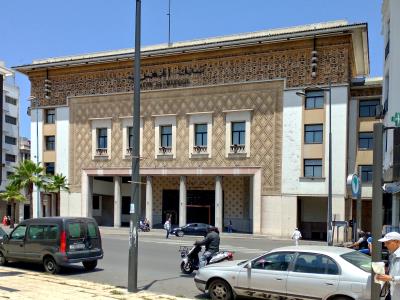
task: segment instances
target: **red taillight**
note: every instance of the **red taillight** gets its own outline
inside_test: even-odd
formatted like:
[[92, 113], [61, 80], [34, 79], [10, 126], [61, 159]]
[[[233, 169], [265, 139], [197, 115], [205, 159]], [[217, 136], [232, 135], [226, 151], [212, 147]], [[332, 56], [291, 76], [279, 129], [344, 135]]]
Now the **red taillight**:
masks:
[[232, 252], [228, 252], [228, 257], [227, 255], [228, 259], [229, 260], [233, 260], [233, 253]]
[[66, 251], [66, 232], [64, 231], [62, 231], [60, 237], [60, 251], [61, 253], [65, 253]]

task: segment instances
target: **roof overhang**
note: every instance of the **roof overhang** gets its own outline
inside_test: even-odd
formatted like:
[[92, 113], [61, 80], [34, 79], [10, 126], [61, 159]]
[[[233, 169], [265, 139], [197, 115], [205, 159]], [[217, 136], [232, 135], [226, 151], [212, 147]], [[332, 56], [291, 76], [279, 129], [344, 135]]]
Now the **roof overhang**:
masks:
[[366, 23], [364, 27], [353, 28], [352, 33], [352, 38], [354, 55], [355, 65], [355, 72], [356, 72], [355, 76], [366, 76], [370, 73], [369, 66], [370, 68], [369, 59], [369, 51], [368, 32], [368, 28]]

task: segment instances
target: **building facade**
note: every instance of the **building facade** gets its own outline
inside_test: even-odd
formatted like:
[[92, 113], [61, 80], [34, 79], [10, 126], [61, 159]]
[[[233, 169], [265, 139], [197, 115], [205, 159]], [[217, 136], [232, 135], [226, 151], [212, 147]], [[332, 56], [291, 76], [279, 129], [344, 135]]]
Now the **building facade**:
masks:
[[[3, 113], [2, 120], [2, 141], [1, 148], [2, 146], [1, 157], [1, 180], [0, 191], [4, 191], [6, 186], [8, 183], [8, 177], [13, 174], [14, 167], [18, 164], [19, 158], [19, 147], [18, 143], [19, 139], [19, 111], [20, 93], [19, 88], [15, 83], [15, 75], [13, 70], [6, 68], [4, 62], [0, 61], [0, 75], [5, 79], [2, 83], [3, 90], [2, 97], [2, 109]], [[0, 216], [11, 215], [11, 206], [7, 203], [3, 201], [0, 201]], [[3, 76], [7, 74], [10, 76]]]
[[[400, 53], [395, 50], [400, 49], [400, 2], [391, 0], [384, 0], [382, 7], [382, 33], [384, 37], [385, 52], [384, 59], [383, 103], [384, 123], [386, 127], [400, 126], [400, 87], [398, 83], [400, 82], [400, 71], [396, 68], [400, 63]], [[384, 170], [385, 190], [387, 193], [383, 199], [390, 202], [389, 220], [391, 225], [399, 228], [400, 206], [400, 129], [395, 130], [386, 130], [384, 136]]]
[[[333, 212], [336, 220], [345, 220], [349, 213], [346, 209], [346, 186], [351, 78], [368, 75], [369, 62], [366, 24], [349, 24], [340, 21], [245, 34], [142, 48], [140, 134], [141, 214], [149, 219], [154, 226], [161, 225], [167, 215], [172, 216], [172, 223], [181, 225], [191, 222], [205, 222], [224, 228], [231, 221], [235, 230], [287, 237], [295, 227], [300, 227], [307, 238], [324, 239], [326, 235], [328, 179], [327, 139], [328, 117], [328, 92], [321, 90], [331, 83], [333, 150]], [[129, 219], [130, 185], [132, 143], [132, 101], [133, 95], [132, 64], [133, 49], [35, 61], [15, 69], [28, 75], [32, 86], [32, 94], [40, 104], [32, 106], [32, 156], [39, 142], [39, 158], [48, 170], [67, 175], [71, 192], [61, 194], [60, 210], [62, 215], [94, 216], [101, 225], [117, 226], [126, 225]], [[306, 90], [305, 97], [300, 97], [295, 93]], [[40, 139], [35, 141], [36, 127]]]

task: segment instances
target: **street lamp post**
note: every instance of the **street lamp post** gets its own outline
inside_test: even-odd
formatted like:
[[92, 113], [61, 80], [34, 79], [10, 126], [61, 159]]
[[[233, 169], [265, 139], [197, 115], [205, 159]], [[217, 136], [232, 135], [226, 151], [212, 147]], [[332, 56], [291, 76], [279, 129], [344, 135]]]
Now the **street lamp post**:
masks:
[[300, 92], [296, 92], [296, 95], [303, 97], [306, 97], [306, 90], [320, 91], [324, 91], [324, 92], [328, 91], [329, 110], [328, 127], [329, 125], [328, 142], [328, 186], [327, 221], [327, 245], [332, 247], [333, 243], [332, 208], [332, 128], [332, 111], [331, 90], [331, 82], [329, 81], [328, 88], [318, 87], [319, 86], [307, 88]]
[[137, 283], [138, 257], [138, 232], [137, 228], [140, 211], [140, 181], [139, 166], [140, 158], [139, 145], [140, 141], [139, 137], [140, 133], [140, 57], [141, 43], [140, 39], [141, 35], [141, 0], [136, 0], [135, 38], [134, 78], [133, 116], [133, 129], [132, 174], [131, 180], [132, 190], [130, 208], [130, 220], [129, 243], [129, 254], [128, 277], [128, 292], [138, 292]]

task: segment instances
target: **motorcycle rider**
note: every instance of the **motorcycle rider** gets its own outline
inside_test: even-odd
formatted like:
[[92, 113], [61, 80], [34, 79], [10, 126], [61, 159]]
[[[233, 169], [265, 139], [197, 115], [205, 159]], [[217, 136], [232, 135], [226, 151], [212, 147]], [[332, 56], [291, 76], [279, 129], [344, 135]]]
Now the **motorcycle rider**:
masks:
[[210, 226], [208, 229], [208, 232], [205, 238], [201, 241], [197, 241], [196, 240], [195, 245], [200, 246], [205, 246], [205, 250], [203, 254], [200, 258], [199, 264], [199, 268], [204, 267], [211, 258], [215, 253], [219, 252], [220, 239], [219, 235], [219, 231], [217, 227]]

